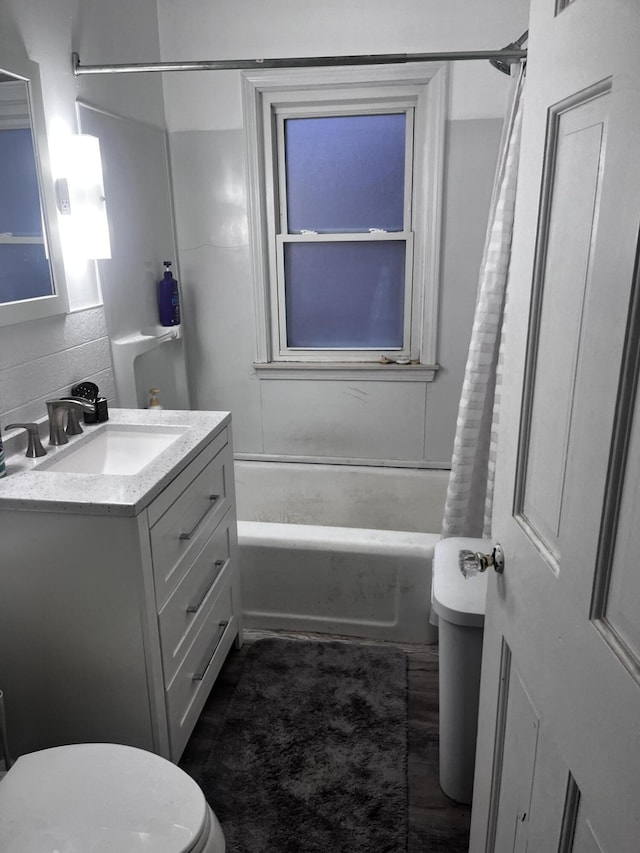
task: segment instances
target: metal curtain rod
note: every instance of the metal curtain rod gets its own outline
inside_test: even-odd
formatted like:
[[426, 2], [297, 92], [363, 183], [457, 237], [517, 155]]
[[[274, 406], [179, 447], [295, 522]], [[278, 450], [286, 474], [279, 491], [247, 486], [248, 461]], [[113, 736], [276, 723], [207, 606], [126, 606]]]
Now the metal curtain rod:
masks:
[[72, 65], [74, 76], [80, 76], [94, 74], [122, 74], [148, 72], [237, 70], [250, 69], [337, 66], [357, 66], [468, 60], [495, 60], [498, 64], [508, 60], [515, 61], [526, 58], [527, 51], [514, 44], [497, 51], [463, 51], [408, 54], [386, 54], [310, 57], [239, 60], [226, 60], [142, 63], [99, 65], [80, 65], [79, 53], [72, 53]]

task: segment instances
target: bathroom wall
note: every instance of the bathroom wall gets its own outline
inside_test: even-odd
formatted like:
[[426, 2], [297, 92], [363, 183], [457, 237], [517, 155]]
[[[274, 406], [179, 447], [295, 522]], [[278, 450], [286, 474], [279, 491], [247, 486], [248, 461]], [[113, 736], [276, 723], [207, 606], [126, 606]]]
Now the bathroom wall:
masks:
[[[152, 60], [159, 57], [156, 0], [136, 0], [135, 5], [125, 0], [46, 0], [2, 0], [0, 6], [0, 67], [4, 40], [22, 43], [31, 59], [39, 63], [52, 160], [68, 134], [76, 130], [76, 97], [103, 108], [159, 125], [165, 124], [161, 77], [142, 79], [74, 78], [71, 69], [71, 52], [76, 49], [86, 63], [128, 61], [141, 55]], [[0, 426], [15, 420], [33, 419], [45, 416], [44, 400], [67, 391], [73, 383], [85, 378], [94, 380], [113, 402], [114, 388], [107, 329], [100, 288], [94, 264], [81, 268], [67, 268], [71, 312], [67, 315], [0, 328]]]
[[[232, 410], [236, 450], [244, 455], [440, 466], [448, 465], [472, 314], [495, 158], [509, 80], [485, 63], [454, 64], [451, 80], [444, 197], [439, 353], [440, 370], [434, 382], [352, 382], [257, 379], [252, 366], [254, 350], [251, 274], [247, 230], [244, 141], [239, 72], [157, 74], [73, 78], [70, 63], [71, 50], [77, 50], [84, 64], [180, 59], [392, 52], [496, 48], [516, 38], [527, 26], [527, 0], [487, 0], [480, 5], [458, 0], [401, 0], [393, 5], [377, 0], [331, 0], [313, 5], [277, 0], [267, 4], [253, 0], [187, 0], [178, 5], [170, 0], [109, 0], [4, 0], [0, 6], [0, 31], [4, 38], [22, 41], [32, 59], [40, 63], [48, 129], [54, 150], [76, 126], [76, 99], [160, 127], [168, 115], [192, 407]], [[91, 375], [110, 397], [114, 393], [105, 315], [99, 283], [93, 264], [80, 271], [67, 270], [72, 313], [66, 317], [21, 324], [0, 330], [0, 421], [43, 415], [42, 400]], [[119, 258], [120, 265], [133, 271], [140, 258]]]
[[[192, 401], [195, 408], [230, 409], [234, 417], [235, 452], [257, 458], [279, 457], [446, 467], [450, 461], [456, 415], [472, 318], [494, 168], [509, 80], [485, 62], [465, 62], [452, 67], [447, 133], [438, 362], [442, 365], [434, 383], [408, 382], [258, 379], [254, 371], [253, 290], [247, 232], [245, 158], [239, 71], [165, 74], [165, 107], [168, 120], [185, 316], [192, 329], [187, 342]], [[161, 54], [167, 60], [496, 49], [512, 41], [527, 28], [528, 0], [486, 0], [482, 4], [458, 0], [399, 0], [394, 4], [379, 0], [329, 0], [316, 4], [296, 4], [286, 0], [222, 0], [218, 2], [158, 0]]]
[[172, 209], [166, 130], [145, 122], [119, 116], [80, 104], [79, 113], [82, 130], [99, 138], [103, 165], [105, 195], [110, 209], [115, 212], [110, 218], [111, 258], [98, 262], [107, 329], [110, 337], [117, 401], [121, 407], [146, 407], [150, 398], [149, 388], [157, 388], [162, 406], [172, 409], [189, 409], [183, 339], [166, 340], [161, 346], [157, 339], [173, 331], [159, 326], [156, 294], [158, 281], [163, 271], [162, 260], [172, 260], [177, 277], [175, 236]]
[[98, 306], [55, 317], [4, 327], [0, 330], [0, 425], [4, 428], [7, 423], [35, 421], [46, 415], [46, 401], [69, 393], [71, 385], [83, 379], [89, 379], [98, 385], [103, 395], [112, 402], [115, 396], [106, 326], [102, 307]]

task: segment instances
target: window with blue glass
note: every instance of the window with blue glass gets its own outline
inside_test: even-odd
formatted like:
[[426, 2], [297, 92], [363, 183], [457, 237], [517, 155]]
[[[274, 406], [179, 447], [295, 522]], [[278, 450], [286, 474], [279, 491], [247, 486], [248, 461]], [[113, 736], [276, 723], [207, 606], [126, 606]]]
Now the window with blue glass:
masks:
[[[255, 370], [261, 379], [321, 377], [341, 380], [356, 376], [374, 380], [431, 381], [436, 372], [444, 134], [447, 98], [447, 65], [421, 62], [411, 67], [399, 66], [253, 70], [241, 75], [247, 145], [249, 226], [255, 325]], [[390, 361], [421, 366], [419, 370], [386, 370]]]
[[280, 357], [313, 359], [378, 360], [383, 354], [410, 355], [412, 287], [412, 206], [413, 109], [409, 107], [352, 111], [314, 108], [303, 110], [275, 109], [277, 179], [274, 183], [277, 192], [276, 247], [278, 337]]

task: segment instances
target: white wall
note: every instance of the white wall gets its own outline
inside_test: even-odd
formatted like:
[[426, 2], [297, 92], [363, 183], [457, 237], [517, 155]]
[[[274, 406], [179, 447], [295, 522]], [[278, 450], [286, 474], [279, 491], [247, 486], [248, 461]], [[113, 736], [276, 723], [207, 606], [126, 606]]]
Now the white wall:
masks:
[[[453, 67], [447, 137], [441, 294], [441, 321], [438, 360], [442, 367], [434, 383], [408, 382], [301, 380], [259, 380], [252, 368], [254, 353], [251, 268], [247, 232], [246, 173], [239, 72], [165, 73], [165, 106], [169, 129], [193, 407], [232, 410], [235, 450], [243, 454], [442, 466], [450, 463], [454, 428], [473, 311], [496, 154], [509, 80], [485, 62], [467, 62]], [[311, 5], [285, 0], [220, 0], [214, 4], [203, 0], [158, 0], [161, 52], [164, 60], [220, 59], [372, 53], [406, 53], [445, 50], [496, 49], [516, 39], [527, 28], [528, 0], [400, 0], [394, 4], [377, 0], [329, 0]]]
[[[75, 49], [86, 63], [127, 61], [142, 54], [152, 60], [158, 58], [159, 48], [155, 0], [111, 0], [107, 3], [95, 0], [0, 0], [0, 39], [23, 45], [31, 59], [39, 63], [52, 160], [56, 157], [56, 146], [64, 143], [64, 135], [76, 130], [76, 98], [157, 124], [165, 123], [161, 78], [129, 79], [74, 78], [71, 69], [71, 52]], [[67, 270], [71, 308], [69, 315], [24, 323], [0, 329], [0, 426], [15, 420], [30, 420], [45, 416], [45, 399], [67, 391], [74, 382], [88, 378], [96, 382], [107, 397], [113, 400], [114, 390], [107, 330], [100, 292], [93, 264], [80, 271]]]
[[[175, 340], [153, 345], [157, 338], [168, 332], [158, 324], [157, 283], [163, 273], [162, 260], [172, 261], [177, 276], [175, 236], [172, 209], [166, 130], [136, 119], [122, 117], [81, 105], [79, 111], [82, 130], [99, 138], [103, 165], [105, 195], [112, 214], [110, 218], [111, 258], [98, 263], [107, 327], [112, 344], [114, 377], [118, 404], [123, 407], [147, 407], [150, 398], [149, 388], [158, 388], [162, 405], [171, 409], [189, 409], [183, 340]], [[144, 346], [125, 342], [139, 341], [143, 333]]]
[[[161, 52], [164, 60], [248, 59], [276, 57], [428, 52], [432, 51], [497, 49], [515, 40], [528, 26], [528, 0], [335, 0], [307, 3], [296, 0], [188, 0], [158, 0]], [[165, 74], [166, 113], [169, 130], [221, 130], [242, 127], [239, 73], [233, 72]], [[503, 117], [506, 86], [487, 63], [474, 63], [454, 66], [451, 105], [451, 118]]]

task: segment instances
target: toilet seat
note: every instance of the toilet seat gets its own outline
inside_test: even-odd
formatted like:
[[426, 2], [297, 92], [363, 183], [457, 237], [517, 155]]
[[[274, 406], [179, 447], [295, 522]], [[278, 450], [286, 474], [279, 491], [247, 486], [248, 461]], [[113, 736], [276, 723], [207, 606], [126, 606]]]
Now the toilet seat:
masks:
[[224, 853], [225, 846], [221, 828], [198, 785], [185, 773], [170, 762], [150, 752], [122, 745], [96, 743], [58, 747], [22, 756], [0, 783], [0, 850], [7, 853], [142, 853]]

